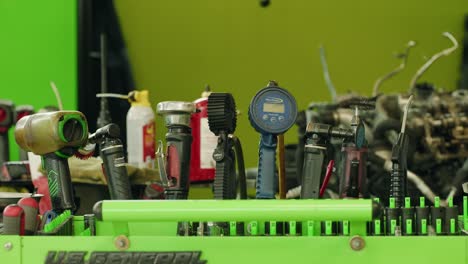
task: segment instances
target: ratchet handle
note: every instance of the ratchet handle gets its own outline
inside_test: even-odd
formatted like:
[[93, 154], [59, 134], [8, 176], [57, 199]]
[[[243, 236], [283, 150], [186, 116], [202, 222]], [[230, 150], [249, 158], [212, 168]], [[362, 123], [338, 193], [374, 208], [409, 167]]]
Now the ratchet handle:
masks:
[[302, 172], [301, 195], [301, 199], [319, 199], [320, 182], [324, 165], [325, 153], [326, 149], [320, 146], [310, 145], [306, 145], [304, 153], [304, 164]]
[[4, 164], [2, 163], [9, 161], [9, 148], [8, 135], [8, 131], [4, 133], [0, 133], [0, 167]]
[[166, 172], [170, 182], [172, 182], [171, 186], [166, 189], [165, 193], [166, 199], [187, 199], [189, 190], [189, 176], [191, 152], [192, 135], [190, 129], [186, 128], [184, 131], [180, 131], [177, 133], [172, 133], [170, 132], [166, 134], [167, 150]]
[[277, 135], [268, 134], [262, 134], [260, 139], [259, 156], [259, 160], [257, 180], [256, 189], [256, 199], [275, 199], [275, 181], [277, 180], [276, 161]]
[[66, 210], [70, 210], [73, 212], [77, 209], [74, 200], [74, 195], [72, 187], [70, 172], [67, 158], [59, 157], [54, 153], [50, 153], [43, 156], [43, 166], [46, 173], [48, 179], [49, 191], [52, 203], [52, 207], [55, 212], [60, 213]]
[[112, 200], [125, 200], [132, 199], [131, 191], [131, 187], [127, 171], [125, 164], [125, 159], [123, 146], [120, 140], [115, 138], [113, 139], [106, 139], [100, 146], [100, 155], [103, 162], [103, 167], [107, 180], [110, 196]]

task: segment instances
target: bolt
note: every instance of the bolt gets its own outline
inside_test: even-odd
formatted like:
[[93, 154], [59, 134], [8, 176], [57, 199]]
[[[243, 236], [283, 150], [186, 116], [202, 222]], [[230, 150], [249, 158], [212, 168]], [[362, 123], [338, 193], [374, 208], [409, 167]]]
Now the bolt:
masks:
[[120, 236], [118, 236], [114, 241], [114, 245], [115, 245], [117, 249], [121, 250], [125, 250], [129, 248], [130, 241], [129, 240], [126, 236], [122, 235]]
[[359, 251], [362, 250], [365, 246], [365, 242], [362, 237], [359, 236], [355, 236], [351, 238], [350, 243], [351, 248], [355, 251]]
[[13, 246], [11, 242], [7, 242], [4, 244], [4, 248], [6, 251], [10, 251], [11, 250]]

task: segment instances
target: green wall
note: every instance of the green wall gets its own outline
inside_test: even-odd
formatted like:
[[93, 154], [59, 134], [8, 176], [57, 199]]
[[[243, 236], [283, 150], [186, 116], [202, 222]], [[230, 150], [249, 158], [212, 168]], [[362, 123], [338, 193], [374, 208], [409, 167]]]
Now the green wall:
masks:
[[[350, 90], [370, 95], [375, 78], [393, 69], [399, 62], [392, 56], [394, 52], [401, 51], [408, 40], [415, 40], [418, 44], [411, 55], [407, 70], [382, 86], [382, 92], [406, 91], [411, 77], [419, 66], [434, 53], [451, 44], [440, 34], [445, 31], [451, 31], [459, 41], [462, 37], [464, 14], [468, 12], [468, 0], [439, 1], [406, 0], [383, 1], [361, 0], [348, 1], [326, 0], [271, 0], [272, 5], [264, 10], [256, 0], [221, 1], [217, 0], [181, 1], [159, 0], [115, 0], [117, 7], [137, 84], [140, 89], [150, 89], [153, 108], [157, 102], [168, 100], [193, 100], [199, 97], [205, 84], [210, 84], [214, 91], [234, 93], [238, 109], [242, 110], [236, 134], [242, 139], [247, 166], [255, 166], [257, 159], [256, 148], [259, 137], [249, 125], [247, 114], [248, 104], [257, 91], [265, 86], [268, 80], [273, 79], [294, 94], [300, 108], [304, 108], [312, 101], [324, 101], [330, 99], [323, 80], [318, 51], [320, 43], [326, 47], [331, 75], [338, 92], [343, 93]], [[453, 89], [458, 78], [460, 50], [452, 56], [443, 59], [431, 68], [424, 78], [442, 87]], [[166, 130], [160, 117], [157, 128], [157, 138], [163, 138]], [[286, 142], [295, 142], [296, 128], [287, 133]]]
[[[77, 58], [76, 54], [77, 44], [77, 9], [75, 1], [50, 0], [35, 1], [13, 0], [0, 0], [0, 31], [1, 35], [0, 48], [0, 98], [12, 100], [16, 105], [27, 104], [33, 105], [36, 110], [46, 105], [57, 105], [55, 97], [48, 83], [53, 79], [60, 91], [64, 108], [69, 109], [77, 109]], [[14, 130], [10, 129], [11, 160], [17, 160], [18, 153], [14, 138]]]

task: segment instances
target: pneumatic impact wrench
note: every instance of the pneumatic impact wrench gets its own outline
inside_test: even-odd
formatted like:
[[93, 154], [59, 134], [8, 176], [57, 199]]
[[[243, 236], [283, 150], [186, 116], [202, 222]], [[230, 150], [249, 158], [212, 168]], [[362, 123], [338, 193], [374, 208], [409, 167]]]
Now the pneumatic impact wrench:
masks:
[[67, 209], [73, 212], [77, 209], [75, 204], [68, 161], [68, 158], [76, 154], [79, 148], [86, 144], [88, 137], [88, 125], [85, 117], [81, 112], [75, 111], [58, 111], [53, 112], [33, 114], [20, 119], [16, 125], [15, 134], [16, 141], [20, 147], [26, 150], [42, 156], [42, 165], [48, 180], [49, 190], [51, 198], [53, 210], [57, 213], [61, 213]]

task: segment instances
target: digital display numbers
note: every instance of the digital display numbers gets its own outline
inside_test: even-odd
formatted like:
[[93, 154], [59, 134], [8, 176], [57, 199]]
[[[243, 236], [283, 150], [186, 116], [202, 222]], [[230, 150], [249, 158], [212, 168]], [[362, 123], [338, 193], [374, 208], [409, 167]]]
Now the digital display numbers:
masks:
[[285, 112], [285, 108], [284, 104], [272, 103], [264, 103], [263, 107], [263, 111], [265, 112], [274, 113], [283, 113]]

